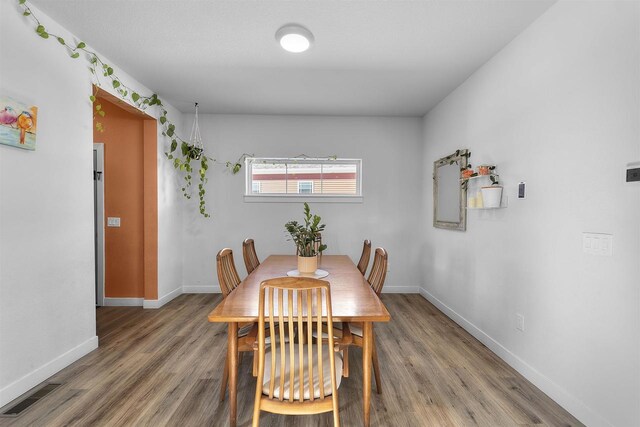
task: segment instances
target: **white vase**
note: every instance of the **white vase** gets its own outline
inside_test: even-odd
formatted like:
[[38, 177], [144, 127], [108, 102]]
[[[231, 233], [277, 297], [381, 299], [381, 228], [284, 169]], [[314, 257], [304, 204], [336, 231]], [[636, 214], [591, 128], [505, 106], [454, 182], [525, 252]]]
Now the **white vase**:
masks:
[[501, 202], [503, 187], [499, 186], [491, 186], [489, 187], [482, 187], [481, 192], [482, 192], [483, 208], [497, 208], [501, 206]]
[[308, 257], [298, 256], [298, 272], [305, 274], [314, 274], [317, 269], [318, 264], [318, 260], [317, 256]]

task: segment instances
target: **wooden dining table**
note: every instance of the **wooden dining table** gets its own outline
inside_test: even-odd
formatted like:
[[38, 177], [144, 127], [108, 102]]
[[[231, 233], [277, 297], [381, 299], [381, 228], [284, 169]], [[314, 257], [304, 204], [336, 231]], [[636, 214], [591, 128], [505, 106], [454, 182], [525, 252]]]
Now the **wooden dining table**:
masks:
[[[369, 285], [350, 258], [345, 255], [321, 255], [318, 268], [326, 271], [330, 274], [321, 280], [330, 282], [333, 322], [359, 322], [363, 324], [363, 348], [362, 355], [363, 376], [362, 380], [363, 392], [363, 417], [365, 426], [370, 426], [371, 375], [373, 335], [373, 322], [388, 322], [391, 317], [385, 306]], [[258, 310], [259, 288], [261, 282], [268, 279], [287, 276], [287, 272], [297, 268], [297, 257], [292, 255], [271, 255], [248, 276], [208, 315], [209, 322], [228, 324], [228, 334], [229, 388], [230, 426], [235, 427], [237, 418], [238, 351], [237, 345], [238, 323], [258, 322]]]

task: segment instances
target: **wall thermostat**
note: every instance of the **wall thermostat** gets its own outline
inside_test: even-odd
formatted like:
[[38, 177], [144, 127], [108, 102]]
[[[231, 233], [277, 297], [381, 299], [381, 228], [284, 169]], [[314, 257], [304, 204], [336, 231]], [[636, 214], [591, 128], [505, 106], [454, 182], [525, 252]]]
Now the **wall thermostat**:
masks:
[[518, 199], [525, 199], [525, 189], [526, 183], [524, 182], [520, 182], [518, 185]]

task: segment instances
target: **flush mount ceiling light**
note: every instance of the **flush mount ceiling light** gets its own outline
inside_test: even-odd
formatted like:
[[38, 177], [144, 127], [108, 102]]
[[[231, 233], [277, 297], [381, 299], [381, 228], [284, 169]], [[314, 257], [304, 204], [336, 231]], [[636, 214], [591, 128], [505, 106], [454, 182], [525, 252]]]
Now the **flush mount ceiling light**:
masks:
[[307, 29], [297, 24], [287, 24], [276, 31], [276, 39], [280, 44], [282, 48], [289, 52], [296, 53], [300, 53], [309, 49], [314, 40], [313, 34]]

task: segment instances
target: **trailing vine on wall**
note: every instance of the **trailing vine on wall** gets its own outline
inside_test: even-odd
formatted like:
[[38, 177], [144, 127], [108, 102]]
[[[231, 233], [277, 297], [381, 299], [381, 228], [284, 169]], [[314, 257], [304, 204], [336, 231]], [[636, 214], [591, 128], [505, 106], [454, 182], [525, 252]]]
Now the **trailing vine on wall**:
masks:
[[[169, 148], [165, 151], [165, 155], [172, 163], [174, 168], [182, 173], [184, 181], [181, 189], [185, 198], [191, 199], [192, 195], [193, 174], [197, 174], [199, 180], [198, 185], [199, 211], [206, 218], [210, 217], [204, 200], [208, 169], [210, 164], [222, 164], [233, 174], [237, 174], [241, 169], [245, 158], [253, 155], [244, 153], [237, 161], [220, 162], [206, 155], [203, 149], [192, 145], [177, 134], [175, 124], [169, 119], [167, 110], [156, 93], [147, 96], [139, 93], [123, 83], [112, 66], [102, 60], [97, 53], [88, 49], [86, 43], [82, 41], [70, 43], [59, 35], [49, 32], [33, 12], [26, 0], [17, 0], [24, 16], [32, 20], [37, 35], [44, 39], [54, 39], [65, 48], [72, 59], [78, 59], [83, 53], [89, 63], [89, 70], [93, 77], [96, 87], [102, 87], [102, 78], [107, 79], [107, 83], [122, 99], [131, 103], [143, 111], [150, 107], [155, 106], [159, 108], [160, 114], [158, 119], [162, 128], [162, 134], [170, 140]], [[104, 131], [104, 127], [98, 118], [105, 117], [105, 112], [93, 92], [89, 98], [93, 105], [95, 126], [98, 131]]]

